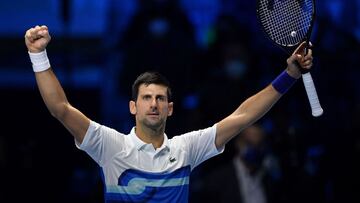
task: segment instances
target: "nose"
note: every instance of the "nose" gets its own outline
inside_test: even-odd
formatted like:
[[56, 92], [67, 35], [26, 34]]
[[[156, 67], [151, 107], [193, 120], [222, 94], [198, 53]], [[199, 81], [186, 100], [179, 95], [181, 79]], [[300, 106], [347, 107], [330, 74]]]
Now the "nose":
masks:
[[157, 106], [157, 102], [156, 98], [154, 98], [150, 101], [152, 102], [150, 103], [152, 108], [156, 108]]

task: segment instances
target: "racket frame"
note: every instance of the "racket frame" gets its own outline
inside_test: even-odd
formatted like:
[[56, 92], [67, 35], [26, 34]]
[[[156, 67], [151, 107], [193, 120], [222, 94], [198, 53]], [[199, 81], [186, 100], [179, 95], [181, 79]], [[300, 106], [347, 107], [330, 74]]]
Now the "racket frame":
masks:
[[[256, 14], [258, 21], [260, 24], [261, 29], [268, 39], [274, 44], [279, 47], [289, 55], [292, 55], [293, 52], [296, 48], [301, 42], [306, 41], [306, 47], [304, 51], [304, 55], [306, 55], [310, 46], [310, 43], [309, 43], [311, 36], [315, 20], [316, 13], [316, 9], [315, 0], [311, 0], [313, 5], [312, 8], [311, 19], [307, 32], [303, 38], [301, 41], [300, 39], [298, 43], [297, 43], [285, 46], [276, 42], [275, 40], [271, 38], [267, 31], [264, 28], [264, 26], [260, 18], [259, 9], [260, 1], [264, 1], [262, 0], [257, 0], [256, 10]], [[314, 83], [311, 75], [309, 71], [304, 69], [297, 63], [297, 65], [302, 74], [302, 77], [305, 89], [308, 97], [312, 112], [312, 115], [315, 117], [321, 116], [323, 114], [323, 110], [320, 104]], [[270, 1], [278, 1], [276, 0], [267, 0]], [[296, 1], [302, 1], [300, 0], [293, 0]]]

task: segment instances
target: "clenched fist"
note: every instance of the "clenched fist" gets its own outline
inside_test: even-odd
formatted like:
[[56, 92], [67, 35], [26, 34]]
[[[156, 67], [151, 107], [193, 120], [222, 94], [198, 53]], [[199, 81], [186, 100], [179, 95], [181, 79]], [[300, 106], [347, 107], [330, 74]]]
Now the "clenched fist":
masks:
[[[306, 42], [301, 43], [298, 47], [294, 52], [287, 60], [288, 67], [287, 68], [287, 72], [293, 77], [298, 79], [301, 75], [300, 68], [304, 70], [310, 70], [313, 64], [313, 60], [312, 51], [309, 47], [308, 52], [304, 57], [304, 51], [307, 45]], [[297, 66], [300, 65], [300, 67]]]
[[37, 26], [35, 27], [30, 29], [26, 31], [25, 38], [25, 43], [27, 47], [29, 52], [33, 53], [37, 53], [42, 51], [44, 50], [51, 39], [47, 26]]

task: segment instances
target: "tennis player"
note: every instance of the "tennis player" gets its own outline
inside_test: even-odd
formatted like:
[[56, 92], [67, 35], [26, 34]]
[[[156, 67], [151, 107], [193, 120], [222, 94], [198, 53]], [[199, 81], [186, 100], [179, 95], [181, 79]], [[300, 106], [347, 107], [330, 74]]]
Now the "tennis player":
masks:
[[232, 114], [210, 127], [180, 135], [169, 139], [165, 133], [166, 119], [173, 114], [173, 103], [171, 99], [171, 90], [168, 81], [158, 73], [148, 72], [142, 74], [134, 81], [132, 89], [132, 99], [129, 103], [130, 112], [135, 116], [136, 124], [128, 135], [122, 133], [91, 120], [69, 103], [63, 90], [52, 69], [45, 49], [51, 38], [47, 26], [37, 26], [28, 30], [25, 35], [25, 41], [33, 68], [39, 90], [44, 101], [51, 114], [65, 126], [75, 138], [76, 146], [87, 153], [100, 165], [105, 188], [105, 202], [188, 202], [190, 172], [202, 162], [214, 156], [223, 152], [226, 143], [241, 131], [264, 115], [296, 81], [302, 75], [295, 64], [296, 60], [304, 69], [310, 69], [312, 65], [312, 50], [305, 56], [299, 55], [305, 47], [304, 42], [287, 60], [287, 67], [272, 83], [256, 94], [244, 101]]

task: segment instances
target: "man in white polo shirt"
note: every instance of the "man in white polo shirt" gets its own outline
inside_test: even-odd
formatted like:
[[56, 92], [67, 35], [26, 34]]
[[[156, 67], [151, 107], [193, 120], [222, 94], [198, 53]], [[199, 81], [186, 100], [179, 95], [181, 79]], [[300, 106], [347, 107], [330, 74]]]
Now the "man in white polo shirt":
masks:
[[173, 109], [173, 102], [171, 102], [171, 92], [168, 81], [158, 73], [148, 72], [141, 74], [134, 83], [132, 89], [133, 97], [129, 104], [130, 111], [135, 117], [136, 125], [128, 135], [120, 133], [115, 130], [92, 121], [69, 103], [61, 86], [50, 66], [45, 49], [50, 40], [50, 35], [46, 26], [37, 26], [28, 30], [25, 35], [25, 42], [27, 46], [38, 86], [43, 99], [51, 114], [61, 122], [70, 132], [74, 136], [77, 146], [88, 153], [102, 168], [105, 190], [105, 202], [188, 202], [189, 178], [190, 172], [202, 162], [222, 152], [226, 143], [243, 129], [250, 125], [264, 115], [292, 85], [301, 75], [295, 63], [296, 60], [303, 68], [310, 69], [312, 65], [312, 53], [310, 49], [307, 56], [298, 55], [304, 47], [303, 43], [287, 61], [288, 65], [285, 71], [281, 74], [269, 85], [261, 91], [245, 101], [230, 115], [219, 122], [208, 128], [188, 133], [168, 139], [165, 133], [165, 128], [167, 117], [172, 115]]
[[90, 120], [90, 125], [79, 147], [90, 155], [102, 168], [104, 180], [106, 187], [106, 200], [119, 200], [127, 202], [138, 202], [146, 200], [146, 202], [186, 202], [188, 198], [189, 175], [192, 169], [203, 161], [219, 153], [215, 145], [215, 141], [216, 127], [214, 126], [203, 130], [191, 132], [186, 134], [168, 139], [164, 131], [167, 117], [172, 114], [172, 110], [171, 93], [167, 80], [157, 73], [147, 72], [138, 77], [133, 86], [133, 99], [130, 103], [130, 110], [132, 114], [136, 115], [136, 127], [133, 128], [129, 135], [125, 135], [107, 127], [98, 124]]

